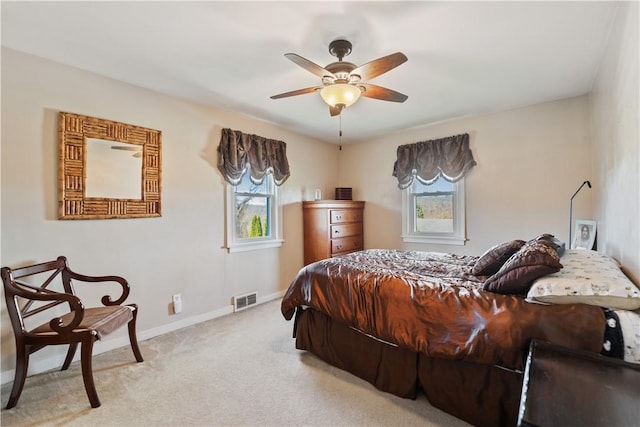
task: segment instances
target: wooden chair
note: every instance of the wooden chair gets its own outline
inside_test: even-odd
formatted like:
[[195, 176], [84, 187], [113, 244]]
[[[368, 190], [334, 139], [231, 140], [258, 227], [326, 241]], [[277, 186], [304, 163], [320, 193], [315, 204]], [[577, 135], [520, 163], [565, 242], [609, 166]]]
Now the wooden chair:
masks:
[[[16, 346], [16, 358], [15, 377], [9, 400], [6, 409], [16, 406], [26, 379], [30, 354], [50, 345], [70, 345], [61, 370], [68, 370], [79, 344], [81, 344], [81, 366], [84, 385], [91, 405], [94, 409], [101, 404], [95, 388], [92, 370], [92, 351], [94, 342], [127, 323], [131, 346], [137, 363], [143, 361], [136, 337], [136, 321], [138, 309], [136, 304], [122, 305], [130, 293], [128, 282], [120, 276], [90, 276], [79, 274], [69, 269], [66, 257], [60, 256], [56, 260], [15, 269], [4, 267], [0, 270], [2, 278], [8, 311], [14, 331]], [[115, 301], [107, 294], [100, 299], [104, 307], [85, 308], [73, 289], [72, 279], [82, 282], [115, 282], [121, 286], [122, 293]], [[46, 322], [32, 329], [25, 328], [25, 319], [38, 314], [38, 319], [47, 314]], [[61, 280], [64, 292], [57, 292], [46, 288], [53, 283], [57, 283]], [[70, 312], [61, 315], [61, 308], [50, 310], [62, 304], [68, 305]], [[44, 279], [38, 287], [32, 283]], [[29, 281], [19, 280], [30, 276]]]

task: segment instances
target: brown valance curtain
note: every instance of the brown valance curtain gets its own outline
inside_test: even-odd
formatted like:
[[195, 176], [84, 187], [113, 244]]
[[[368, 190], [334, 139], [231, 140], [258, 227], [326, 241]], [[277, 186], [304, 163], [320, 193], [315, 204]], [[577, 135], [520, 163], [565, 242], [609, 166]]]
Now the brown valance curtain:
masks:
[[410, 186], [415, 178], [424, 183], [431, 183], [441, 176], [448, 181], [455, 182], [464, 177], [476, 164], [469, 146], [469, 134], [464, 134], [398, 146], [397, 151], [397, 159], [394, 165], [393, 175], [398, 179], [398, 187], [404, 189]]
[[250, 172], [250, 178], [255, 184], [260, 184], [267, 173], [272, 173], [276, 185], [281, 185], [291, 175], [286, 154], [286, 142], [274, 140], [225, 128], [222, 132], [220, 143], [217, 149], [218, 157], [217, 166], [227, 182], [233, 185], [237, 185], [248, 168]]

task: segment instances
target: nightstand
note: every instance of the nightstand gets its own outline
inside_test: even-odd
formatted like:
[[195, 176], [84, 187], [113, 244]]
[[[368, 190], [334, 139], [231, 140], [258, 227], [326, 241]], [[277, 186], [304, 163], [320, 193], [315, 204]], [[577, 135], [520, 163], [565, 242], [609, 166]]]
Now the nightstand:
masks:
[[634, 364], [584, 351], [573, 350], [534, 340], [531, 344], [525, 370], [518, 419], [518, 426], [615, 426], [628, 427], [640, 425], [640, 365]]

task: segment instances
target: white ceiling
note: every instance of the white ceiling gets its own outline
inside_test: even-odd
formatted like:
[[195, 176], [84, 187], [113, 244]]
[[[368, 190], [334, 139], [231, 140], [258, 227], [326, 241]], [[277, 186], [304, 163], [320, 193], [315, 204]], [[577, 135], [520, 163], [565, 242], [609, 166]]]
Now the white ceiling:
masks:
[[337, 59], [327, 52], [330, 41], [344, 37], [353, 43], [353, 52], [343, 59], [358, 65], [401, 50], [409, 61], [370, 82], [408, 95], [408, 101], [398, 103], [362, 98], [342, 113], [343, 143], [359, 141], [399, 130], [462, 116], [475, 115], [585, 94], [591, 90], [618, 5], [614, 2], [400, 2], [392, 1], [248, 2], [244, 1], [148, 2], [1, 2], [2, 45], [174, 96], [233, 111], [279, 125], [293, 131], [338, 144], [339, 117], [331, 117], [318, 92], [272, 101], [271, 95], [321, 84], [319, 78], [284, 57], [287, 52], [296, 53], [323, 67]]

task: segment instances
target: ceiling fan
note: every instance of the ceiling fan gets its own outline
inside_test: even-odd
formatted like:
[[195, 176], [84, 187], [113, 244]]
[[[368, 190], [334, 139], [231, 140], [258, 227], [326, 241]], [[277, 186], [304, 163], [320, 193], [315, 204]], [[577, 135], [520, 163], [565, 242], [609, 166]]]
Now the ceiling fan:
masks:
[[131, 156], [138, 158], [142, 157], [142, 150], [143, 150], [142, 146], [136, 145], [132, 145], [134, 146], [111, 146], [110, 148], [115, 150], [119, 150], [132, 151], [135, 153]]
[[360, 96], [394, 102], [404, 102], [408, 96], [390, 89], [365, 82], [389, 71], [407, 61], [407, 57], [401, 51], [377, 59], [360, 66], [341, 60], [352, 52], [352, 44], [346, 40], [340, 39], [332, 41], [329, 45], [329, 52], [339, 60], [331, 63], [324, 68], [294, 53], [285, 53], [286, 57], [298, 65], [322, 79], [322, 85], [310, 87], [271, 96], [271, 100], [310, 93], [319, 91], [322, 98], [329, 106], [330, 115], [335, 116], [340, 114], [343, 109], [355, 103]]

